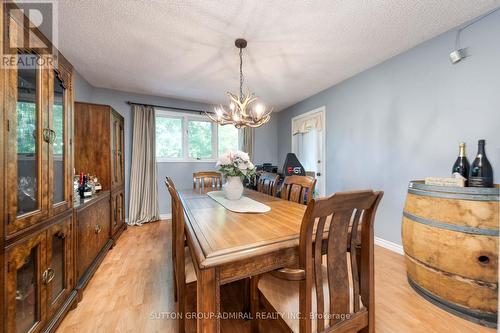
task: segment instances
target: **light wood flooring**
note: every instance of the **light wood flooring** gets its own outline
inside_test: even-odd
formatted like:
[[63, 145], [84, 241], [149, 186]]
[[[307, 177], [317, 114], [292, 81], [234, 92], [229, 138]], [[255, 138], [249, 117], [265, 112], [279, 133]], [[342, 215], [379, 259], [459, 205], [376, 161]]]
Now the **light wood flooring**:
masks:
[[[59, 327], [57, 333], [76, 332], [80, 333], [137, 332], [145, 333], [154, 332], [176, 332], [176, 321], [165, 317], [166, 313], [175, 311], [175, 304], [173, 300], [173, 279], [171, 270], [170, 241], [170, 221], [162, 221], [138, 227], [129, 227], [121, 237], [116, 245], [108, 254], [85, 290], [83, 299], [74, 310], [70, 311]], [[403, 257], [378, 246], [375, 254], [376, 290], [376, 333], [404, 333], [408, 332], [427, 333], [484, 333], [494, 333], [495, 329], [488, 329], [459, 318], [444, 311], [431, 304], [416, 294], [407, 283]], [[222, 291], [223, 307], [230, 312], [238, 302], [237, 297], [238, 286], [232, 285]], [[223, 321], [222, 328], [223, 333], [235, 332], [242, 333], [249, 332], [249, 321]], [[194, 332], [194, 323], [189, 322], [187, 331]], [[268, 333], [275, 329], [266, 329]]]

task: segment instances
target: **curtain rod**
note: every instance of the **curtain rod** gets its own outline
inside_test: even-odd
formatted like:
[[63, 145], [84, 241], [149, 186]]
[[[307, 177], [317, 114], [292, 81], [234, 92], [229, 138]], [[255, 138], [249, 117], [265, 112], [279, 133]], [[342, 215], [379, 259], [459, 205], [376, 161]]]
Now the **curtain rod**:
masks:
[[210, 113], [214, 113], [210, 111], [199, 110], [186, 108], [173, 107], [162, 105], [149, 104], [132, 102], [133, 101], [127, 101], [126, 103], [129, 105], [140, 105], [154, 107], [159, 108], [163, 108], [175, 110], [191, 112], [197, 112], [201, 114], [204, 114], [205, 112]]

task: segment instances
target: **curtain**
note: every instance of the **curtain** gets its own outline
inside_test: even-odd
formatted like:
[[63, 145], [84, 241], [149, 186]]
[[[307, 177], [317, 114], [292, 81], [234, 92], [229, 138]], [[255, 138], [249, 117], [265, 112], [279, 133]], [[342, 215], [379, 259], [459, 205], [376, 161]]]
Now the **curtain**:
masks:
[[310, 116], [299, 119], [294, 121], [293, 124], [293, 135], [295, 135], [299, 133], [306, 133], [308, 132], [312, 129], [316, 129], [317, 131], [321, 131], [323, 127], [323, 115], [321, 111]]
[[132, 109], [134, 117], [133, 133], [132, 159], [130, 185], [129, 220], [128, 225], [140, 225], [147, 222], [156, 221], [160, 219], [158, 199], [155, 136], [155, 112], [153, 107], [138, 105], [133, 105]]
[[243, 135], [242, 146], [241, 150], [248, 153], [251, 159], [253, 158], [253, 149], [254, 133], [254, 129], [249, 127], [245, 127], [243, 130]]

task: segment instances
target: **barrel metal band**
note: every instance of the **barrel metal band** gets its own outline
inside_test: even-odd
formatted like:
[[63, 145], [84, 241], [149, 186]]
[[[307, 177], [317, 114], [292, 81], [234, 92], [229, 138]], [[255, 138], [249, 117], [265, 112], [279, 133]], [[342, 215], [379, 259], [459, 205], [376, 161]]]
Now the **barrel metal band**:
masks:
[[485, 312], [477, 310], [473, 310], [459, 305], [446, 300], [432, 293], [426, 289], [419, 285], [408, 275], [407, 278], [410, 285], [415, 291], [431, 303], [436, 305], [445, 310], [458, 316], [468, 320], [482, 325], [487, 327], [496, 328], [497, 326], [498, 315], [494, 313]]
[[438, 198], [453, 199], [465, 200], [476, 201], [485, 201], [489, 202], [494, 201], [500, 201], [500, 196], [498, 195], [479, 194], [465, 193], [436, 192], [432, 192], [427, 190], [423, 190], [415, 188], [408, 188], [408, 192], [415, 195], [434, 197]]
[[471, 234], [483, 235], [488, 236], [499, 236], [499, 230], [486, 229], [471, 227], [462, 226], [443, 223], [419, 217], [407, 212], [403, 212], [403, 216], [415, 222], [436, 227], [438, 228], [461, 232]]

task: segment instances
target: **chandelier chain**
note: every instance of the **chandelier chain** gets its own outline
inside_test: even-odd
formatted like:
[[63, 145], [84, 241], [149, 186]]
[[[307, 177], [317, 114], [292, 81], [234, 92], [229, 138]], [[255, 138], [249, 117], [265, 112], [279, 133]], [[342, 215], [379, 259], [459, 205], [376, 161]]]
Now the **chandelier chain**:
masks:
[[239, 51], [240, 63], [240, 92], [239, 97], [240, 101], [242, 101], [243, 95], [243, 81], [244, 79], [242, 67], [243, 66], [242, 53], [243, 49], [241, 47]]

